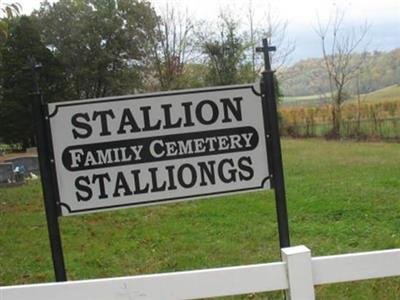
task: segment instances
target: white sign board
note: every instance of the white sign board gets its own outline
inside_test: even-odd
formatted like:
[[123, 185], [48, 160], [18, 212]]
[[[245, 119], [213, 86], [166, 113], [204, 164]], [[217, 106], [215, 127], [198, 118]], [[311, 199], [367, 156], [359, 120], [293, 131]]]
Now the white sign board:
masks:
[[269, 188], [267, 154], [261, 97], [255, 93], [252, 85], [235, 86], [181, 91], [54, 103], [48, 104], [51, 133], [62, 216], [100, 210], [209, 197], [224, 194]]

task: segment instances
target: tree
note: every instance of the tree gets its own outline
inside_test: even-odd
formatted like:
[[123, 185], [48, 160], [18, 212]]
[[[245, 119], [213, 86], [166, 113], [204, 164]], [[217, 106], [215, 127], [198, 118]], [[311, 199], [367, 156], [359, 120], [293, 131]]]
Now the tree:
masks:
[[[287, 62], [290, 56], [293, 52], [295, 48], [295, 43], [287, 38], [287, 30], [288, 22], [281, 19], [278, 14], [273, 14], [270, 8], [262, 14], [262, 18], [258, 20], [255, 19], [253, 4], [252, 0], [249, 0], [248, 5], [247, 21], [248, 23], [248, 32], [245, 33], [246, 49], [246, 55], [250, 51], [251, 67], [251, 74], [248, 82], [252, 82], [259, 76], [264, 67], [264, 60], [262, 55], [257, 55], [256, 50], [263, 38], [268, 38], [268, 44], [276, 47], [276, 51], [270, 52], [271, 65], [274, 69], [279, 71]], [[276, 97], [277, 101], [281, 101], [283, 96], [276, 73], [274, 73], [274, 81]], [[282, 71], [278, 74], [282, 75]]]
[[369, 28], [367, 23], [358, 30], [353, 29], [349, 31], [344, 31], [344, 12], [336, 10], [332, 20], [324, 27], [319, 21], [316, 29], [316, 33], [320, 38], [324, 64], [328, 76], [332, 107], [332, 122], [333, 128], [330, 134], [332, 138], [340, 138], [341, 116], [341, 107], [344, 101], [345, 89], [349, 82], [357, 76], [358, 72], [365, 61], [366, 53], [365, 48], [362, 55], [354, 55], [355, 52], [359, 50]]
[[[262, 55], [257, 54], [255, 50], [260, 44], [263, 38], [268, 38], [270, 43], [277, 47], [277, 51], [271, 54], [272, 64], [275, 69], [280, 69], [287, 61], [295, 47], [293, 42], [287, 39], [287, 22], [282, 21], [279, 17], [275, 16], [269, 11], [265, 12], [262, 19], [256, 21], [252, 1], [248, 2], [248, 12], [245, 19], [233, 14], [225, 8], [219, 17], [219, 23], [215, 26], [206, 23], [199, 31], [199, 39], [208, 64], [210, 69], [209, 76], [209, 80], [211, 84], [224, 84], [247, 83], [253, 82], [259, 77], [264, 65], [263, 59]], [[212, 31], [213, 27], [217, 30]]]
[[6, 37], [7, 37], [8, 33], [8, 24], [7, 20], [9, 20], [19, 15], [21, 9], [21, 5], [17, 3], [6, 4], [1, 2], [0, 3], [0, 36], [3, 42]]
[[252, 0], [249, 0], [248, 5], [247, 21], [248, 23], [248, 31], [246, 34], [246, 44], [248, 44], [246, 51], [250, 51], [252, 70], [255, 78], [258, 76], [264, 66], [262, 56], [257, 56], [255, 49], [259, 45], [263, 38], [268, 38], [268, 44], [274, 46], [278, 49], [270, 54], [272, 67], [277, 70], [281, 69], [287, 62], [295, 49], [295, 42], [287, 38], [288, 21], [283, 19], [277, 14], [272, 13], [271, 8], [270, 8], [262, 14], [262, 18], [258, 20], [255, 19], [253, 4]]
[[0, 77], [2, 80], [2, 99], [0, 103], [0, 135], [4, 138], [5, 142], [12, 143], [21, 143], [24, 148], [34, 145], [31, 110], [31, 98], [29, 94], [33, 87], [32, 76], [26, 69], [30, 66], [33, 59], [42, 65], [40, 72], [40, 84], [44, 98], [49, 101], [62, 100], [63, 94], [63, 69], [61, 65], [40, 40], [40, 36], [35, 24], [29, 17], [23, 16], [9, 22], [9, 35], [4, 45], [1, 50], [2, 63], [0, 71]]
[[179, 83], [180, 87], [185, 88], [199, 88], [206, 87], [207, 85], [207, 80], [208, 66], [204, 64], [198, 63], [187, 63], [184, 68], [183, 71], [182, 75], [179, 81]]
[[233, 19], [232, 15], [226, 14], [221, 14], [217, 32], [208, 33], [208, 36], [203, 33], [200, 36], [203, 53], [206, 55], [209, 67], [208, 78], [209, 83], [213, 85], [226, 85], [238, 83], [240, 78], [240, 71], [243, 66], [245, 56], [244, 55], [245, 47], [244, 42], [239, 33], [239, 23]]
[[53, 4], [47, 2], [43, 3], [41, 9], [36, 13], [41, 25], [41, 33], [46, 44], [60, 60], [65, 67], [69, 97], [74, 99], [100, 97], [119, 94], [134, 93], [142, 88], [144, 70], [147, 68], [146, 59], [153, 40], [157, 18], [155, 12], [147, 1], [131, 0], [61, 0]]
[[[7, 4], [5, 3], [0, 0], [0, 47], [3, 45], [7, 38], [9, 30], [9, 21], [19, 15], [21, 8], [20, 4], [16, 3]], [[0, 85], [0, 96], [1, 94], [1, 90], [2, 88], [0, 83]], [[0, 66], [1, 64], [1, 58], [0, 60]]]
[[185, 66], [193, 52], [193, 46], [194, 42], [193, 35], [193, 30], [194, 26], [191, 17], [189, 17], [187, 9], [185, 12], [176, 9], [167, 4], [157, 20], [157, 24], [154, 42], [152, 49], [152, 59], [156, 76], [160, 84], [161, 90], [168, 90], [182, 88], [182, 78]]

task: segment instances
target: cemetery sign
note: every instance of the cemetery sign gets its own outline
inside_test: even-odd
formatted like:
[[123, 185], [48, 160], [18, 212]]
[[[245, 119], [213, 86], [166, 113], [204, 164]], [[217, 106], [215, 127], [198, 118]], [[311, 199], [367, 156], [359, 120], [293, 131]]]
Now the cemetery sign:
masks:
[[53, 103], [48, 104], [48, 112], [59, 198], [62, 216], [92, 211], [208, 197], [222, 194], [270, 188], [262, 99], [251, 84], [232, 86], [139, 95]]
[[112, 209], [202, 198], [234, 193], [273, 188], [275, 197], [280, 249], [290, 246], [283, 167], [282, 161], [274, 77], [268, 53], [276, 48], [270, 47], [267, 39], [263, 39], [263, 46], [256, 49], [263, 52], [265, 66], [260, 83], [260, 93], [251, 85], [239, 85], [167, 92], [52, 103], [47, 103], [40, 92], [38, 74], [41, 64], [32, 59], [32, 73], [33, 79], [32, 106], [43, 194], [52, 258], [56, 281], [67, 281], [58, 217]]

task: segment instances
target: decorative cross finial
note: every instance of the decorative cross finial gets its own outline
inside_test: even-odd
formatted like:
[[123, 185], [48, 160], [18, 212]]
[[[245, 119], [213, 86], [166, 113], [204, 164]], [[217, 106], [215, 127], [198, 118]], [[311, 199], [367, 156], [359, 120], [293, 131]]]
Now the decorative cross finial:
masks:
[[268, 44], [268, 40], [269, 39], [265, 38], [261, 41], [263, 41], [263, 46], [261, 47], [256, 47], [256, 52], [262, 52], [264, 53], [264, 57], [265, 71], [272, 71], [271, 68], [271, 66], [269, 52], [274, 51], [276, 51], [276, 47], [274, 46], [269, 46]]

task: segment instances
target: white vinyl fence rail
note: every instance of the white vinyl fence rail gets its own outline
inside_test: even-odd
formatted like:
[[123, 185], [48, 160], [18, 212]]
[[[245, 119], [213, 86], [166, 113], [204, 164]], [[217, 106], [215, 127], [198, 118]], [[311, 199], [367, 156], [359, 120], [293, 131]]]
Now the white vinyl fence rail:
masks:
[[314, 285], [369, 279], [393, 276], [400, 276], [400, 249], [319, 257], [312, 258], [309, 250], [304, 245], [282, 249], [282, 262], [180, 272], [101, 279], [27, 285], [0, 287], [0, 300], [110, 300], [130, 300], [137, 299], [144, 300], [193, 299], [233, 295], [280, 290], [286, 290], [291, 300], [303, 300], [315, 299]]

